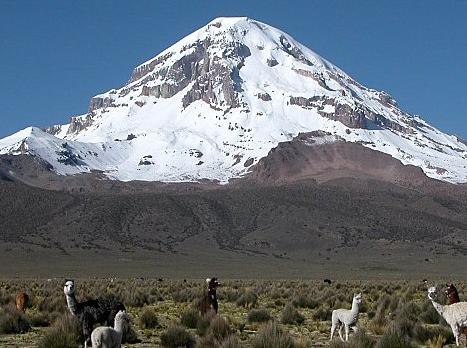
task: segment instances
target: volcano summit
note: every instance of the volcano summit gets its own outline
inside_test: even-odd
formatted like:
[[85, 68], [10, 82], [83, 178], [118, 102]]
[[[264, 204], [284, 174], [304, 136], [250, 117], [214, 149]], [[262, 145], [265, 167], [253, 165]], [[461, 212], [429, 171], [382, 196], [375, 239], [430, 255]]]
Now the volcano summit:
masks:
[[225, 183], [234, 178], [244, 177], [254, 170], [256, 164], [282, 142], [291, 141], [301, 133], [320, 132], [327, 135], [327, 142], [357, 143], [369, 149], [387, 154], [404, 164], [419, 167], [429, 177], [453, 183], [467, 182], [467, 145], [455, 136], [444, 134], [421, 119], [402, 110], [389, 94], [362, 86], [347, 74], [283, 32], [261, 22], [243, 18], [217, 18], [146, 62], [136, 67], [126, 85], [92, 97], [87, 114], [71, 117], [69, 124], [52, 126], [46, 129], [31, 127], [0, 140], [0, 155], [30, 155], [53, 172], [62, 175], [98, 172], [108, 178], [124, 181], [197, 182], [205, 179]]

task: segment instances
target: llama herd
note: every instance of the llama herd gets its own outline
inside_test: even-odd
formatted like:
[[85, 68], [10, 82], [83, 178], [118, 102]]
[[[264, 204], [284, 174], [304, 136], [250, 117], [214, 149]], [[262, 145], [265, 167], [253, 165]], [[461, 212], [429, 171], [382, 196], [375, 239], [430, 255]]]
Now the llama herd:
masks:
[[[106, 347], [119, 348], [121, 344], [124, 327], [129, 324], [130, 320], [124, 304], [114, 299], [105, 299], [101, 298], [78, 302], [75, 295], [75, 284], [73, 280], [67, 280], [64, 285], [64, 292], [68, 309], [80, 322], [85, 340], [84, 347], [102, 348]], [[438, 293], [436, 287], [428, 287], [428, 298], [432, 303], [436, 311], [444, 318], [451, 328], [458, 347], [461, 334], [467, 335], [467, 302], [461, 302], [455, 285], [451, 284], [446, 287], [445, 294], [448, 300], [448, 305], [443, 305], [437, 302]], [[332, 311], [331, 329], [330, 336], [332, 341], [336, 329], [342, 341], [348, 341], [350, 329], [356, 331], [360, 309], [359, 307], [363, 300], [362, 294], [358, 293], [353, 296], [351, 309], [336, 309]], [[207, 278], [206, 283], [207, 287], [202, 298], [198, 302], [198, 309], [201, 315], [205, 315], [210, 311], [218, 312], [217, 288], [221, 285], [217, 278]], [[29, 301], [28, 295], [24, 292], [20, 292], [16, 297], [16, 308], [20, 311], [24, 312]], [[345, 339], [341, 333], [345, 328]], [[105, 326], [93, 327], [100, 324]]]

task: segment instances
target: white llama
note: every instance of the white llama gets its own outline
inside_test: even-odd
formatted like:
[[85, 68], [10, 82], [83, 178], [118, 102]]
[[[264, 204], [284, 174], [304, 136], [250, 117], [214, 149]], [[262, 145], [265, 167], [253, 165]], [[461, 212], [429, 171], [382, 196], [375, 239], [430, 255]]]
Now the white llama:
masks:
[[467, 302], [459, 302], [448, 305], [442, 305], [436, 302], [437, 295], [437, 291], [435, 287], [430, 287], [428, 290], [428, 296], [437, 312], [442, 316], [451, 327], [454, 336], [456, 340], [456, 345], [459, 346], [459, 339], [463, 328], [467, 326]]
[[124, 325], [129, 323], [129, 319], [128, 314], [124, 311], [119, 311], [115, 317], [114, 328], [102, 326], [95, 328], [92, 332], [91, 336], [92, 348], [121, 348], [121, 343], [123, 335]]
[[356, 331], [356, 324], [358, 319], [359, 311], [359, 306], [362, 302], [362, 298], [361, 294], [354, 294], [352, 303], [352, 307], [350, 310], [346, 309], [339, 309], [333, 310], [332, 315], [331, 340], [333, 339], [334, 331], [338, 328], [339, 335], [342, 341], [344, 340], [342, 336], [342, 327], [344, 326], [346, 335], [345, 340], [348, 341], [349, 327]]

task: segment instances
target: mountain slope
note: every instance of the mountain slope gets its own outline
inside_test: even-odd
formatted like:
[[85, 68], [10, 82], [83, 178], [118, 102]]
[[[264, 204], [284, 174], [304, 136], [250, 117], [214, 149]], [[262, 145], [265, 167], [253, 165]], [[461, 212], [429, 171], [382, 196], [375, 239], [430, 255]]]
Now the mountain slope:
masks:
[[364, 87], [342, 71], [280, 30], [248, 18], [218, 18], [181, 40], [152, 59], [135, 68], [129, 80], [124, 86], [93, 97], [87, 114], [70, 118], [70, 124], [53, 126], [45, 130], [30, 128], [0, 140], [0, 154], [31, 154], [50, 164], [56, 173], [65, 175], [99, 171], [108, 177], [124, 181], [138, 180], [172, 182], [208, 180], [225, 182], [249, 173], [252, 167], [281, 142], [290, 141], [300, 133], [322, 130], [343, 139], [390, 155], [403, 163], [419, 167], [430, 177], [454, 183], [467, 182], [467, 146], [455, 137], [442, 133], [419, 118], [403, 112], [389, 94]]

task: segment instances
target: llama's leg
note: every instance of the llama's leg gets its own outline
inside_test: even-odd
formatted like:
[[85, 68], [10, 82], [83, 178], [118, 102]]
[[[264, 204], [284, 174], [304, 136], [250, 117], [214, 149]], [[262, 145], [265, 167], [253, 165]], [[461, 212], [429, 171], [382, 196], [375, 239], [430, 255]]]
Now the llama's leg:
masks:
[[335, 332], [338, 327], [339, 323], [339, 321], [335, 312], [333, 310], [331, 321], [332, 324], [331, 329], [331, 336], [330, 340], [332, 340]]
[[332, 342], [334, 331], [335, 333], [336, 327], [336, 323], [335, 325], [334, 321], [332, 322], [331, 331], [330, 339]]
[[451, 328], [456, 341], [456, 345], [459, 346], [459, 339], [460, 333], [458, 328], [457, 325], [452, 325]]
[[85, 316], [83, 319], [83, 331], [85, 342], [85, 348], [89, 347], [88, 346], [88, 344], [91, 345], [91, 340], [92, 326], [91, 322], [88, 317]]
[[343, 341], [344, 343], [344, 339], [342, 334], [342, 330], [344, 326], [342, 322], [339, 322], [339, 328], [338, 330], [339, 336], [342, 342]]

